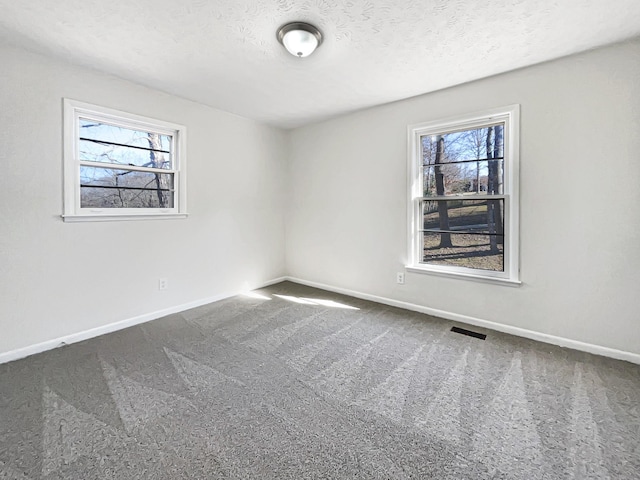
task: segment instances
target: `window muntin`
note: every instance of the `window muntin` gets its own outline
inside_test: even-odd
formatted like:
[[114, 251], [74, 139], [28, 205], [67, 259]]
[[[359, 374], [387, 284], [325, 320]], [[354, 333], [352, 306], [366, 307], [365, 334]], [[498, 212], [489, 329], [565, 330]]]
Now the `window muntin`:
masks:
[[125, 219], [147, 217], [157, 218], [164, 217], [186, 216], [185, 127], [173, 124], [65, 99], [65, 212], [64, 221], [83, 219]]
[[410, 269], [427, 272], [446, 273], [517, 282], [518, 275], [517, 246], [517, 183], [518, 159], [516, 134], [517, 130], [518, 106], [488, 112], [483, 115], [410, 127], [410, 203]]

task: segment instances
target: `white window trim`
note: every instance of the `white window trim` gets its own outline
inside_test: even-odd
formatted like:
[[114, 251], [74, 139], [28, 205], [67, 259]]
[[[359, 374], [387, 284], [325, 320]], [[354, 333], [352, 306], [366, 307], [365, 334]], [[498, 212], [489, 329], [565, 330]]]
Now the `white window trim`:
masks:
[[[164, 219], [187, 218], [186, 171], [186, 127], [181, 125], [69, 99], [63, 99], [64, 125], [64, 206], [62, 217], [65, 222], [106, 221]], [[163, 209], [129, 208], [81, 208], [80, 203], [80, 166], [78, 149], [79, 117], [107, 122], [129, 128], [136, 128], [172, 136], [173, 142], [172, 148], [174, 181], [178, 188], [174, 198], [174, 207]]]
[[[418, 273], [441, 275], [463, 279], [516, 286], [521, 284], [519, 277], [519, 127], [520, 106], [516, 104], [466, 115], [412, 125], [408, 126], [408, 263], [405, 267], [407, 271]], [[418, 235], [421, 222], [421, 199], [423, 195], [421, 173], [421, 137], [453, 130], [477, 127], [498, 121], [505, 123], [504, 140], [504, 148], [508, 159], [504, 163], [505, 232], [504, 259], [504, 272], [498, 272], [452, 266], [420, 264], [423, 239]]]

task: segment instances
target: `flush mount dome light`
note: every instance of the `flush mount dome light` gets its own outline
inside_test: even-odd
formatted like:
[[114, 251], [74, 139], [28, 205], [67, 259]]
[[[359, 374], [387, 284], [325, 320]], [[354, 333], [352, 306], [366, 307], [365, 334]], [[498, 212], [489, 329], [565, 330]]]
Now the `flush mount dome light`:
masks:
[[286, 48], [288, 52], [297, 57], [305, 57], [313, 53], [318, 46], [322, 43], [322, 34], [316, 27], [310, 24], [301, 22], [294, 22], [282, 26], [277, 32], [278, 41]]

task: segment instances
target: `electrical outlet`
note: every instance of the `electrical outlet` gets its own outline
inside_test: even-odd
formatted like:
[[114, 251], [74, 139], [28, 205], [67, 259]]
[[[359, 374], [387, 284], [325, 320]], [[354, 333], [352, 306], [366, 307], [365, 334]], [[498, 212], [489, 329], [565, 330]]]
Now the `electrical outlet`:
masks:
[[160, 290], [164, 290], [168, 289], [168, 279], [164, 278], [160, 278], [158, 281], [158, 289]]
[[397, 275], [397, 283], [400, 284], [404, 284], [405, 282], [405, 276], [404, 272], [398, 272]]

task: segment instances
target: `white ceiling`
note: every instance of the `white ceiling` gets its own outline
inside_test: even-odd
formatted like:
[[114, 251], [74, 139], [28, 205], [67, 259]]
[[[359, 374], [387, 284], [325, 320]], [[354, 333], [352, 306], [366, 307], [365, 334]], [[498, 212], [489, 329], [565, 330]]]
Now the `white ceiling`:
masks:
[[[640, 0], [211, 0], [0, 0], [0, 38], [8, 43], [100, 70], [208, 105], [277, 126], [290, 128], [358, 109], [410, 97], [640, 35]], [[298, 20], [311, 22], [322, 30], [325, 40], [315, 54], [302, 60], [289, 55], [277, 41], [275, 33], [281, 24]]]

